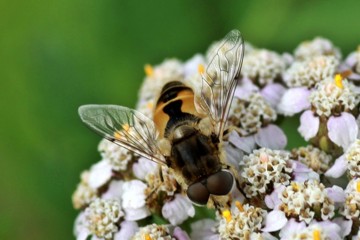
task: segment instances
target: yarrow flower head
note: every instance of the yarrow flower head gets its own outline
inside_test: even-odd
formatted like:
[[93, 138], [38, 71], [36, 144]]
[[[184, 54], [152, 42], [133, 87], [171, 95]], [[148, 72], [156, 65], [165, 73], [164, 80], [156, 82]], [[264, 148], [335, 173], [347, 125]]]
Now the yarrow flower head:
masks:
[[287, 217], [294, 218], [300, 221], [304, 221], [306, 223], [310, 223], [313, 219], [322, 220], [327, 220], [331, 219], [334, 215], [335, 206], [333, 201], [327, 194], [325, 190], [325, 186], [317, 181], [310, 180], [302, 183], [293, 182], [283, 190], [279, 198], [281, 202], [279, 209], [285, 213]]
[[280, 55], [275, 52], [269, 50], [263, 49], [255, 49], [250, 51], [245, 55], [242, 68], [241, 75], [245, 78], [251, 79], [256, 85], [263, 86], [272, 83], [279, 79], [286, 66], [286, 61]]
[[[258, 233], [260, 234], [261, 232], [262, 225], [266, 215], [266, 211], [264, 209], [252, 206], [248, 204], [243, 205], [239, 202], [236, 202], [236, 207], [232, 210], [226, 210], [222, 212], [222, 216], [219, 218], [221, 219], [218, 227], [218, 231], [221, 239], [250, 239], [250, 236], [255, 235]], [[260, 235], [257, 239], [262, 239]]]
[[[139, 112], [128, 125], [121, 123], [109, 126], [116, 141], [134, 138], [124, 144], [136, 141], [137, 153], [150, 145], [154, 147], [140, 156], [103, 138], [98, 147], [102, 159], [81, 174], [81, 180], [72, 196], [73, 205], [80, 212], [75, 222], [74, 233], [77, 239], [146, 240], [164, 239], [185, 240], [193, 239], [204, 240], [233, 239], [285, 240], [290, 239], [360, 239], [360, 156], [360, 90], [358, 81], [360, 77], [360, 48], [352, 53], [342, 62], [340, 50], [329, 40], [320, 38], [301, 43], [295, 50], [293, 55], [257, 48], [246, 42], [241, 71], [235, 73], [228, 63], [241, 62], [240, 56], [243, 49], [239, 46], [233, 52], [233, 40], [230, 34], [226, 41], [213, 43], [205, 54], [196, 54], [188, 60], [168, 59], [158, 65], [145, 65], [145, 77], [140, 90], [136, 110], [150, 119], [143, 118]], [[158, 126], [158, 120], [153, 127], [156, 104], [164, 85], [177, 80], [194, 91], [194, 111], [198, 112], [198, 131], [209, 137], [209, 144], [216, 146], [216, 155], [210, 156], [208, 149], [188, 152], [186, 147], [173, 147], [180, 142], [169, 141]], [[174, 151], [180, 151], [184, 158], [189, 154], [198, 154], [199, 162], [186, 162], [187, 167], [200, 168], [197, 164], [201, 163], [201, 170], [192, 180], [180, 178], [180, 169], [172, 169]], [[232, 172], [233, 179], [232, 190], [225, 195], [209, 194], [214, 182], [221, 185], [218, 172], [222, 170]], [[191, 185], [200, 187], [208, 198], [208, 208], [194, 205], [187, 196]], [[298, 130], [307, 143], [301, 147], [293, 127], [298, 113], [301, 114]], [[232, 86], [217, 84], [220, 76], [234, 75], [239, 81], [231, 81]], [[284, 150], [288, 140], [283, 130], [290, 131], [292, 151]], [[217, 156], [221, 164], [216, 168], [207, 160]], [[186, 107], [191, 106], [182, 101], [179, 112], [187, 113]], [[231, 105], [222, 105], [225, 98], [232, 99]], [[222, 92], [220, 88], [233, 90], [235, 85], [235, 92]], [[176, 101], [182, 98], [180, 91], [176, 97]], [[225, 97], [217, 102], [214, 97]], [[108, 125], [113, 119], [104, 119]], [[166, 164], [155, 163], [163, 159]], [[224, 106], [230, 113], [222, 112]], [[150, 154], [154, 161], [146, 159]]]
[[118, 231], [117, 223], [119, 222], [120, 218], [124, 215], [121, 208], [119, 201], [110, 199], [105, 200], [101, 199], [95, 199], [89, 206], [85, 211], [85, 219], [87, 227], [91, 233], [100, 238], [108, 239], [112, 238], [114, 233]]
[[317, 57], [310, 58], [304, 61], [298, 62], [294, 62], [285, 72], [283, 76], [284, 81], [288, 87], [304, 87], [311, 88], [315, 86], [315, 84], [329, 77], [331, 77], [335, 74], [338, 64], [338, 60], [333, 56], [315, 56]]
[[330, 40], [321, 37], [317, 37], [310, 41], [305, 41], [302, 43], [295, 49], [294, 54], [296, 60], [303, 60], [317, 56], [333, 56], [337, 58], [337, 59], [341, 59], [341, 53], [339, 49], [335, 46], [333, 44]]
[[318, 240], [322, 239], [327, 240], [342, 240], [341, 234], [342, 230], [340, 226], [335, 223], [328, 221], [320, 221], [322, 222], [313, 221], [307, 226], [302, 222], [297, 222], [292, 218], [285, 227], [281, 229], [280, 234], [281, 240], [289, 239], [304, 240]]
[[355, 222], [359, 220], [360, 216], [360, 179], [357, 179], [359, 178], [351, 180], [348, 184], [348, 185], [345, 190], [345, 203], [342, 208], [340, 212], [342, 215], [348, 219], [352, 219], [356, 221]]
[[303, 113], [300, 118], [300, 122], [301, 124], [298, 130], [305, 139], [306, 140], [311, 140], [312, 144], [337, 157], [340, 155], [342, 150], [346, 150], [349, 146], [357, 137], [359, 128], [356, 120], [357, 110], [360, 100], [360, 96], [356, 93], [354, 85], [345, 79], [338, 73], [334, 78], [328, 78], [317, 84], [316, 89], [310, 94], [309, 99], [312, 106], [312, 110], [308, 110]]
[[342, 112], [347, 112], [351, 111], [358, 105], [360, 101], [360, 97], [355, 91], [355, 86], [346, 79], [342, 79], [341, 75], [337, 75], [334, 77], [330, 77], [325, 79], [317, 85], [316, 90], [311, 93], [309, 98], [311, 103], [315, 110], [316, 114], [323, 116], [330, 117], [330, 115], [338, 115]]
[[97, 190], [89, 186], [88, 180], [89, 176], [89, 172], [88, 171], [84, 171], [81, 175], [81, 181], [78, 185], [74, 193], [73, 194], [72, 199], [73, 205], [75, 209], [80, 209], [85, 207], [89, 204], [95, 199], [97, 198]]
[[347, 167], [349, 171], [349, 175], [353, 178], [360, 178], [360, 139], [357, 139], [355, 142], [350, 145], [345, 154], [345, 158], [347, 162]]
[[128, 169], [128, 164], [135, 159], [134, 153], [125, 148], [112, 143], [106, 139], [103, 139], [100, 143], [98, 147], [98, 149], [103, 159], [104, 159], [109, 162], [109, 163], [114, 171], [124, 171]]
[[340, 70], [341, 70], [349, 74], [348, 79], [358, 81], [356, 80], [360, 80], [360, 45], [359, 45], [357, 50], [349, 54], [347, 58], [345, 59], [344, 63], [340, 66]]
[[321, 174], [325, 173], [329, 168], [332, 160], [332, 156], [326, 153], [320, 149], [312, 146], [313, 145], [307, 145], [309, 146], [296, 148], [291, 151], [291, 159], [296, 160], [304, 164], [318, 173]]
[[247, 136], [254, 133], [258, 132], [262, 126], [265, 126], [270, 123], [276, 120], [277, 116], [275, 111], [265, 102], [261, 95], [257, 93], [254, 93], [250, 95], [248, 100], [243, 100], [239, 98], [235, 97], [232, 105], [230, 110], [229, 117], [228, 116], [230, 126], [234, 126], [241, 136]]
[[258, 150], [254, 150], [252, 154], [243, 158], [243, 166], [241, 175], [243, 180], [242, 185], [244, 191], [247, 197], [251, 198], [257, 196], [262, 196], [263, 199], [267, 193], [272, 191], [274, 187], [277, 187], [281, 185], [287, 185], [290, 183], [292, 170], [291, 165], [289, 161], [289, 154], [283, 151], [274, 150], [263, 148]]
[[169, 227], [165, 225], [160, 225], [153, 224], [142, 227], [141, 227], [137, 233], [130, 239], [133, 240], [157, 240], [155, 239], [164, 240], [190, 240], [190, 239], [186, 233], [184, 232], [179, 228], [175, 228], [175, 229], [172, 234], [169, 228]]
[[228, 140], [244, 151], [249, 153], [257, 146], [275, 149], [281, 149], [285, 147], [287, 140], [282, 130], [272, 123], [276, 120], [277, 116], [273, 108], [265, 102], [264, 98], [258, 93], [253, 93], [246, 99], [241, 99], [235, 92], [235, 97], [228, 116], [228, 126], [233, 128], [238, 134], [238, 136], [235, 132], [231, 134]]

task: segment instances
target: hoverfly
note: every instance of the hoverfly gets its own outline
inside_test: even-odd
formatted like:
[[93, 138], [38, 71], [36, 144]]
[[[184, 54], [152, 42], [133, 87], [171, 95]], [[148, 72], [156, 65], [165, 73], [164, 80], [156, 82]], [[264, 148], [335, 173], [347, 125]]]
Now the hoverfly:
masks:
[[216, 198], [227, 195], [231, 192], [236, 180], [230, 166], [226, 165], [225, 156], [222, 147], [223, 135], [229, 110], [240, 72], [244, 51], [244, 44], [240, 31], [234, 30], [227, 34], [213, 54], [205, 69], [199, 71], [201, 75], [201, 88], [195, 90], [179, 81], [173, 81], [168, 83], [163, 87], [155, 109], [153, 120], [135, 110], [126, 107], [113, 105], [84, 105], [79, 108], [79, 114], [83, 122], [100, 135], [112, 142], [128, 149], [159, 164], [169, 167], [173, 172], [175, 177], [186, 192], [190, 200], [199, 205], [206, 205], [210, 199], [216, 204]]

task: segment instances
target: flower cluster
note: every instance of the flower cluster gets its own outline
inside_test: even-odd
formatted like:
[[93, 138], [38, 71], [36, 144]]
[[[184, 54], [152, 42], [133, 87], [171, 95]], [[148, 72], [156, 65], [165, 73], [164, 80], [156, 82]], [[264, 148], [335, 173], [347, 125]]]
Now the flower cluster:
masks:
[[[80, 211], [75, 223], [74, 234], [78, 240], [93, 239], [130, 239], [139, 240], [172, 239], [176, 240], [255, 239], [273, 240], [278, 239], [360, 239], [360, 93], [360, 47], [343, 60], [341, 52], [330, 40], [319, 37], [299, 44], [293, 53], [278, 53], [245, 43], [245, 53], [241, 71], [227, 119], [226, 129], [219, 145], [219, 155], [236, 180], [230, 193], [223, 197], [221, 204], [214, 202], [206, 207], [196, 206], [187, 196], [188, 185], [173, 168], [159, 165], [105, 139], [101, 141], [98, 148], [101, 160], [82, 173], [81, 180], [72, 196], [73, 206]], [[215, 50], [226, 52], [230, 46], [215, 42], [205, 54], [198, 54], [184, 62], [177, 59], [168, 59], [156, 66], [145, 65], [145, 78], [139, 94], [136, 110], [150, 118], [154, 118], [159, 95], [165, 84], [175, 81], [181, 82], [193, 89], [196, 103], [199, 91], [202, 87], [203, 73]], [[287, 136], [282, 128], [282, 124], [299, 117], [300, 125], [286, 128], [291, 136], [298, 134], [306, 141], [306, 145], [287, 150]], [[222, 183], [207, 182], [210, 178], [200, 184], [213, 184], [214, 190], [219, 191]], [[213, 88], [211, 93], [204, 90], [204, 94], [219, 94], [219, 89]], [[170, 148], [165, 140], [158, 148]], [[228, 62], [236, 61], [232, 55], [227, 58]], [[207, 73], [212, 76], [213, 70], [210, 66]], [[197, 192], [205, 191], [201, 185]], [[211, 168], [211, 160], [205, 168]]]

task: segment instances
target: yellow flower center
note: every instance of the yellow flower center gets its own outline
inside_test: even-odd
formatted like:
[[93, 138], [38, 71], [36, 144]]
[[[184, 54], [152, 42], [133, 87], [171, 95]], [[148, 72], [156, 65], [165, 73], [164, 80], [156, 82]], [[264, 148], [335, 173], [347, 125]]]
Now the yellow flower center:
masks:
[[360, 182], [359, 180], [356, 184], [356, 191], [360, 193]]
[[152, 240], [151, 236], [149, 235], [151, 234], [144, 234], [144, 239], [147, 240]]
[[154, 75], [154, 71], [153, 67], [149, 64], [146, 64], [144, 67], [144, 69], [146, 76], [151, 77]]
[[199, 64], [198, 67], [198, 71], [201, 75], [202, 74], [205, 72], [205, 68], [203, 64]]
[[338, 88], [342, 89], [344, 88], [343, 85], [343, 76], [342, 78], [341, 74], [336, 74], [334, 80], [335, 84]]
[[313, 233], [313, 240], [320, 240], [321, 239], [321, 235], [319, 230], [314, 230]]
[[244, 209], [242, 204], [238, 201], [236, 201], [235, 204], [238, 209], [240, 212], [244, 212]]
[[291, 185], [294, 191], [299, 191], [299, 187], [297, 183], [293, 182], [292, 181]]
[[231, 216], [231, 212], [229, 210], [225, 210], [222, 212], [222, 216], [227, 220], [225, 221], [230, 222], [232, 218]]

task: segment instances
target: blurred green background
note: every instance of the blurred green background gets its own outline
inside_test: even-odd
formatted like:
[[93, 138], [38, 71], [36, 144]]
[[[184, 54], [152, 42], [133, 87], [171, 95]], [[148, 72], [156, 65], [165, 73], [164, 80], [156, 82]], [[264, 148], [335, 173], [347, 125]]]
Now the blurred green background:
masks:
[[[100, 138], [83, 126], [77, 114], [78, 106], [88, 103], [109, 103], [133, 106], [144, 74], [143, 67], [145, 63], [157, 64], [167, 57], [176, 57], [185, 60], [197, 52], [203, 52], [212, 41], [219, 39], [233, 28], [239, 29], [247, 40], [258, 46], [280, 51], [292, 51], [299, 42], [320, 35], [329, 38], [343, 50], [344, 55], [356, 48], [360, 41], [359, 1], [294, 1], [288, 0], [230, 1], [135, 1], [105, 0], [101, 1], [69, 0], [58, 1], [50, 0], [1, 0], [0, 5], [0, 127], [0, 239], [72, 239], [73, 222], [78, 212], [72, 209], [71, 195], [79, 181], [80, 172], [100, 159], [96, 149]], [[290, 147], [299, 145], [296, 134], [296, 124], [286, 126], [296, 135], [290, 138]]]

